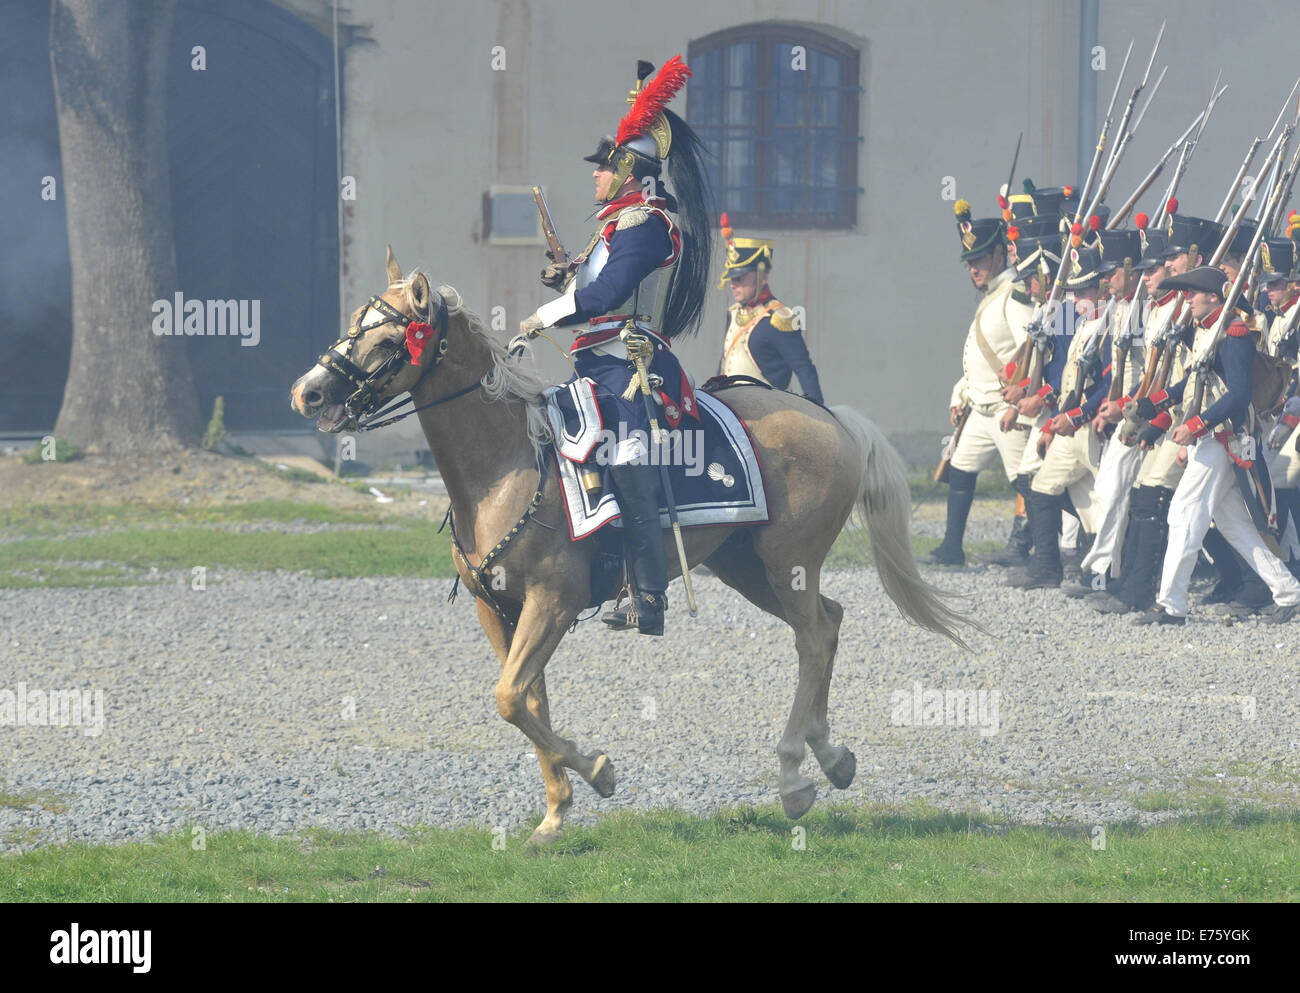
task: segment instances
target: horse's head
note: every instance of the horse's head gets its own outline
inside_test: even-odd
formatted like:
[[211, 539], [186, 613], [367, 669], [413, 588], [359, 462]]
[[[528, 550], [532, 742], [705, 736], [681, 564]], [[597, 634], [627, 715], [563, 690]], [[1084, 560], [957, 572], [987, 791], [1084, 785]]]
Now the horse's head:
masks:
[[[389, 245], [387, 257], [388, 288], [352, 314], [347, 335], [338, 341], [291, 387], [291, 408], [305, 417], [318, 417], [317, 430], [334, 433], [346, 426], [356, 427], [359, 420], [373, 413], [387, 401], [412, 390], [424, 375], [431, 374], [447, 347], [448, 304], [442, 295], [433, 291], [426, 276], [420, 272], [405, 280]], [[413, 350], [420, 357], [413, 361]]]

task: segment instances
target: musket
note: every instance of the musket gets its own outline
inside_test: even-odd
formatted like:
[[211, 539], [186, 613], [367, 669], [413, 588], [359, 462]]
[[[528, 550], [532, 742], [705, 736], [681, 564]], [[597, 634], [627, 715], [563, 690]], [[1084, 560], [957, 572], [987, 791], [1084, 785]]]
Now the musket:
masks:
[[1284, 102], [1281, 109], [1272, 126], [1266, 136], [1257, 136], [1253, 141], [1228, 191], [1224, 201], [1214, 219], [1216, 224], [1221, 224], [1228, 213], [1232, 200], [1240, 191], [1242, 181], [1259, 147], [1265, 142], [1272, 138], [1300, 84], [1299, 77], [1292, 90]]
[[1018, 157], [1023, 137], [1023, 131], [1018, 137], [1016, 149], [1013, 155], [1013, 160], [1008, 180], [1005, 189], [1005, 196], [1009, 198], [1011, 194], [1011, 186], [1014, 179], [1014, 175], [1018, 161]]
[[[1108, 192], [1113, 177], [1121, 160], [1126, 147], [1140, 125], [1145, 113], [1154, 98], [1167, 71], [1167, 65], [1162, 71], [1131, 128], [1125, 129], [1121, 128], [1119, 141], [1116, 145], [1105, 171], [1096, 201], [1100, 203]], [[1112, 226], [1108, 224], [1108, 230], [1113, 230]]]
[[[1196, 387], [1192, 401], [1186, 410], [1185, 422], [1199, 415], [1203, 402], [1207, 377], [1205, 373], [1213, 363], [1216, 351], [1226, 331], [1230, 318], [1235, 316], [1235, 307], [1245, 287], [1254, 258], [1259, 252], [1266, 228], [1261, 224], [1255, 231], [1240, 268], [1228, 291], [1210, 337], [1199, 354], [1193, 357], [1192, 366], [1198, 371]], [[1238, 225], [1247, 207], [1256, 194], [1262, 178], [1262, 173], [1252, 185], [1247, 197], [1234, 218], [1234, 225]], [[1281, 181], [1280, 177], [1265, 204], [1266, 209], [1280, 197]], [[1279, 136], [1275, 149], [1280, 146], [1284, 136]]]
[[1173, 199], [1191, 160], [1192, 156], [1216, 103], [1221, 90], [1216, 93], [1221, 72], [1218, 74], [1200, 124], [1192, 138], [1185, 145], [1174, 174], [1162, 200], [1153, 225], [1159, 227], [1168, 216], [1168, 203]]
[[[1179, 137], [1169, 147], [1135, 190], [1117, 212], [1113, 214], [1107, 225], [1107, 230], [1113, 230], [1119, 227], [1141, 198], [1159, 176], [1168, 160], [1183, 144], [1202, 121], [1206, 111], [1202, 111]], [[1216, 100], [1227, 89], [1226, 85], [1214, 96]]]
[[1086, 380], [1096, 357], [1100, 351], [1102, 341], [1110, 331], [1109, 327], [1117, 301], [1115, 297], [1111, 296], [1096, 328], [1076, 359], [1077, 374], [1075, 383], [1070, 392], [1063, 400], [1058, 409], [1062, 411], [1070, 410], [1077, 406], [1085, 390]]
[[[1112, 126], [1114, 111], [1133, 45], [1131, 41], [1113, 91], [1088, 173], [1079, 197], [1080, 210], [1075, 213], [1048, 300], [1036, 310], [1027, 327], [1028, 340], [1038, 346], [1030, 349], [1025, 357], [1031, 382], [1030, 391], [1036, 391], [1041, 384], [1044, 355], [1050, 335], [1045, 323], [1050, 319], [1054, 327], [1058, 318], [1069, 257], [1068, 250], [1075, 226], [1095, 211], [1098, 199], [1095, 195], [1099, 188], [1098, 166]], [[1024, 378], [1019, 365], [1015, 382]]]
[[[1133, 46], [1132, 40], [1129, 46], [1112, 94], [1092, 161], [1079, 202], [1080, 208], [1087, 208], [1076, 212], [1074, 223], [1078, 223], [1084, 218], [1091, 216], [1100, 200], [1095, 194], [1102, 188], [1097, 179], [1097, 172], [1101, 157], [1106, 148], [1113, 118], [1113, 113]], [[1062, 276], [1064, 272], [1064, 265], [1061, 270]], [[1129, 111], [1132, 104], [1130, 100]]]
[[1126, 146], [1138, 127], [1167, 70], [1162, 72], [1136, 121], [1130, 130], [1129, 122], [1134, 110], [1137, 99], [1147, 84], [1165, 27], [1165, 22], [1162, 22], [1145, 70], [1143, 76], [1130, 94], [1117, 131], [1120, 140], [1115, 144], [1107, 161], [1094, 201], [1094, 207], [1103, 201]]
[[532, 186], [532, 192], [540, 215], [543, 232], [550, 252], [551, 260], [559, 266], [568, 265], [569, 259], [556, 233], [554, 226], [543, 192], [539, 186]]
[[[1190, 309], [1185, 307], [1186, 294], [1180, 292], [1168, 320], [1152, 336], [1147, 370], [1142, 383], [1134, 398], [1138, 399], [1165, 389], [1172, 369], [1174, 352], [1177, 346], [1179, 331], [1190, 321]], [[1253, 183], [1235, 214], [1232, 222], [1212, 255], [1208, 264], [1218, 265], [1238, 231], [1247, 209], [1256, 196], [1262, 179], [1262, 173]], [[1270, 158], [1276, 149], [1277, 144], [1270, 154]]]
[[1138, 277], [1136, 287], [1133, 292], [1121, 334], [1116, 335], [1112, 349], [1112, 380], [1107, 399], [1113, 402], [1118, 401], [1122, 395], [1123, 383], [1127, 373], [1127, 366], [1136, 324], [1144, 306], [1147, 294], [1145, 281]]
[[[1289, 202], [1297, 173], [1293, 170], [1292, 174], [1285, 186], [1279, 206], [1274, 215], [1271, 233], [1274, 237], [1280, 233], [1279, 226], [1280, 220], [1284, 215], [1283, 211], [1285, 206]], [[1292, 125], [1300, 125], [1300, 102], [1298, 102], [1296, 116]], [[1295, 86], [1300, 87], [1300, 79]]]

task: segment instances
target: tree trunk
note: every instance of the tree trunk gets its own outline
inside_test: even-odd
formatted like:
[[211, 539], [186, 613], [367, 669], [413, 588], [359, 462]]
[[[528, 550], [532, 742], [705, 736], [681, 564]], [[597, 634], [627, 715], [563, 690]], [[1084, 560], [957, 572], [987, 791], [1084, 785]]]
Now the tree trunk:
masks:
[[176, 0], [54, 0], [51, 23], [51, 58], [55, 88], [72, 275], [73, 335], [69, 372], [55, 434], [96, 451], [123, 451], [191, 445], [197, 442], [199, 415], [183, 337], [157, 336], [152, 331], [154, 301], [171, 300], [178, 289], [173, 235], [164, 105], [167, 48], [170, 38]]

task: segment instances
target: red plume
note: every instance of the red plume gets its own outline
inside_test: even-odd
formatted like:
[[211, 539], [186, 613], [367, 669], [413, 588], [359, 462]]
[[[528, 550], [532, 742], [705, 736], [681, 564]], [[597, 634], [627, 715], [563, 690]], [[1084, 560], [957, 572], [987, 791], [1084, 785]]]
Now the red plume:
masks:
[[1135, 225], [1140, 230], [1145, 230], [1149, 224], [1149, 216], [1144, 212], [1139, 212], [1135, 217]]
[[720, 227], [730, 227], [730, 222], [727, 213], [723, 212], [720, 216]]
[[1005, 209], [1009, 207], [1009, 203], [1006, 197], [1001, 194], [999, 194], [997, 198], [997, 202], [999, 206], [1005, 210]]
[[616, 137], [616, 144], [621, 145], [645, 133], [657, 116], [682, 87], [692, 72], [677, 54], [662, 66], [652, 81], [641, 89], [628, 112], [620, 122]]

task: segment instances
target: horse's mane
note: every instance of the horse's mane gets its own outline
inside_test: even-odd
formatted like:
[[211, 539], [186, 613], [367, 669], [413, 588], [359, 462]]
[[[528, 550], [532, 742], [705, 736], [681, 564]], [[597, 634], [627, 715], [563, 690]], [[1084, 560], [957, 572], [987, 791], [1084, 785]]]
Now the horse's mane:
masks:
[[[534, 369], [523, 365], [509, 354], [505, 346], [491, 335], [479, 315], [465, 308], [462, 296], [454, 287], [443, 284], [437, 290], [446, 304], [449, 317], [458, 317], [463, 320], [469, 333], [475, 336], [489, 349], [492, 365], [480, 381], [486, 398], [490, 401], [508, 400], [524, 405], [528, 438], [540, 463], [543, 456], [543, 447], [554, 440], [545, 412], [545, 403], [542, 392], [552, 384]], [[419, 313], [421, 308], [412, 300], [411, 283], [423, 273], [415, 268], [403, 279], [391, 286], [404, 290], [404, 300], [409, 312]]]

